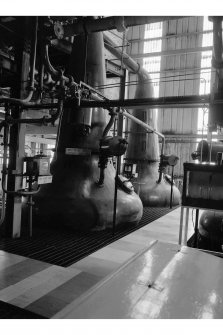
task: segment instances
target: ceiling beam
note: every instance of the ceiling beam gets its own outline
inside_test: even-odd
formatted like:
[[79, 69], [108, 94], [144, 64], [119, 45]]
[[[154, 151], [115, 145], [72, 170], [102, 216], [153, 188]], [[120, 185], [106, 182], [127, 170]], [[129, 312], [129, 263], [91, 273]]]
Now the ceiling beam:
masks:
[[103, 31], [116, 29], [119, 31], [124, 31], [128, 27], [154, 23], [164, 21], [174, 20], [182, 18], [185, 18], [185, 16], [111, 16], [95, 19], [93, 19], [88, 17], [82, 18], [76, 22], [69, 24], [64, 24], [57, 22], [54, 27], [54, 32], [57, 37], [61, 39], [63, 38], [86, 33], [90, 33]]
[[135, 58], [133, 59], [138, 59], [150, 57], [168, 56], [186, 54], [197, 53], [199, 52], [212, 51], [213, 47], [211, 46], [207, 47], [202, 47], [183, 49], [169, 50], [165, 50], [158, 52], [153, 52], [137, 54], [131, 54], [131, 57]]

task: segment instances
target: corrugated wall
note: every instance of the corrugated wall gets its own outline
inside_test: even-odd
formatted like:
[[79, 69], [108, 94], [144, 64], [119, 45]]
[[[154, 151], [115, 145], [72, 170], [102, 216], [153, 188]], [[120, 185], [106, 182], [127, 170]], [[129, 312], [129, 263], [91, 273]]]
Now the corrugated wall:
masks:
[[[199, 94], [200, 82], [201, 50], [202, 43], [203, 17], [189, 17], [189, 18], [167, 21], [163, 22], [162, 30], [161, 45], [161, 51], [158, 52], [149, 46], [158, 43], [155, 37], [145, 38], [145, 34], [143, 29], [139, 27], [132, 27], [127, 36], [130, 42], [128, 52], [134, 58], [142, 63], [143, 56], [143, 52], [146, 52], [145, 56], [149, 58], [161, 56], [160, 61], [160, 70], [157, 71], [157, 64], [154, 64], [154, 71], [150, 65], [150, 70], [153, 74], [153, 78], [160, 78], [159, 89], [159, 97], [193, 95]], [[189, 138], [190, 134], [197, 134], [198, 114], [198, 109], [160, 109], [158, 112], [158, 123], [159, 131], [169, 134], [167, 136], [166, 153], [173, 153], [179, 156], [180, 160], [179, 164], [175, 168], [175, 175], [183, 175], [183, 163], [186, 161], [191, 161], [191, 153], [196, 149], [195, 139]], [[129, 98], [132, 98], [134, 94], [134, 86], [130, 86], [129, 93]], [[131, 75], [129, 80], [135, 80], [135, 76]], [[145, 50], [143, 43], [148, 44]], [[147, 62], [144, 57], [144, 64]], [[187, 133], [189, 137], [185, 138]], [[181, 138], [180, 134], [184, 135]]]
[[[127, 33], [128, 46], [127, 47], [127, 54], [131, 55], [134, 59], [134, 54], [140, 54], [144, 52], [144, 41], [143, 41], [145, 33], [145, 27], [146, 26], [142, 25], [141, 26], [129, 27]], [[134, 98], [135, 94], [137, 80], [138, 78], [136, 74], [129, 72], [128, 76], [127, 89], [127, 98], [131, 99]], [[125, 122], [126, 127], [125, 128], [126, 133], [127, 137], [130, 129], [130, 123], [129, 119], [126, 119]], [[141, 65], [139, 66], [143, 66], [143, 59], [141, 58], [142, 59], [137, 59], [137, 62]]]
[[[127, 40], [129, 40], [129, 44], [127, 48], [127, 53], [132, 56], [133, 56], [134, 59], [134, 55], [143, 53], [144, 49], [144, 40], [143, 42], [145, 31], [145, 26], [143, 25], [141, 26], [137, 26], [128, 28], [127, 36]], [[136, 86], [135, 82], [137, 81], [137, 75], [133, 74], [134, 73], [129, 73], [128, 97], [129, 98], [133, 98], [135, 93]], [[141, 58], [142, 59], [137, 59], [138, 62], [142, 67], [143, 63], [143, 59]]]
[[[195, 51], [202, 46], [202, 35], [198, 32], [202, 32], [203, 24], [203, 17], [191, 17], [188, 18], [163, 22], [163, 37], [167, 37], [162, 40], [162, 51], [171, 51], [179, 50], [179, 54], [161, 56], [161, 68], [160, 91], [160, 96], [174, 96], [199, 95], [200, 79], [199, 69], [201, 62], [201, 52]], [[190, 109], [163, 109], [159, 111], [158, 126], [161, 132], [172, 134], [196, 134], [198, 121], [198, 109]], [[183, 163], [186, 161], [191, 161], [191, 153], [195, 150], [196, 146], [193, 138], [190, 143], [186, 143], [185, 138], [179, 136], [171, 139], [173, 143], [169, 143], [171, 137], [167, 138], [166, 153], [175, 153], [180, 159], [178, 164], [175, 168], [175, 175], [182, 175], [183, 171]], [[190, 52], [181, 54], [181, 52], [186, 49]]]

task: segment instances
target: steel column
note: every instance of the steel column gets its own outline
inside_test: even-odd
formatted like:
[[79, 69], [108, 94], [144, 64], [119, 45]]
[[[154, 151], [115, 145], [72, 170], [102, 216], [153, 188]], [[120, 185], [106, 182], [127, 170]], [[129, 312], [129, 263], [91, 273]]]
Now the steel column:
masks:
[[[15, 59], [17, 66], [17, 79], [14, 84], [12, 96], [21, 99], [25, 98], [27, 95], [26, 91], [28, 79], [30, 62], [31, 34], [33, 23], [33, 17], [18, 17], [18, 24], [17, 28], [21, 35], [24, 36], [22, 42], [18, 41], [16, 47], [16, 52]], [[21, 175], [23, 168], [24, 149], [25, 141], [25, 134], [26, 124], [16, 124], [11, 127], [10, 131], [9, 154], [9, 172], [7, 189], [13, 191], [22, 188], [22, 183], [23, 179]], [[7, 198], [5, 226], [5, 235], [13, 238], [20, 237], [21, 231], [22, 196], [8, 194]], [[19, 105], [12, 110], [12, 117], [16, 119], [25, 117], [25, 112], [21, 113]]]

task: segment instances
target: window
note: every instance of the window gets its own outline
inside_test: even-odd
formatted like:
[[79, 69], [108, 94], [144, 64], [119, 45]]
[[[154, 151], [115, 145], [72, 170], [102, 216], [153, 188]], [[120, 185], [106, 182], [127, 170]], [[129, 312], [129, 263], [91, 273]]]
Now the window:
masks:
[[[162, 37], [162, 30], [163, 26], [162, 22], [158, 22], [158, 23], [147, 24], [145, 28], [145, 33], [144, 38], [147, 39], [147, 38], [152, 40], [146, 41], [144, 43], [144, 53], [156, 52], [160, 52], [162, 47], [162, 39], [159, 37]], [[159, 96], [160, 68], [161, 60], [161, 56], [158, 56], [154, 57], [147, 57], [143, 59], [143, 66], [150, 74], [152, 82], [153, 80], [154, 90], [154, 97], [158, 97]], [[155, 72], [157, 73], [152, 73]]]

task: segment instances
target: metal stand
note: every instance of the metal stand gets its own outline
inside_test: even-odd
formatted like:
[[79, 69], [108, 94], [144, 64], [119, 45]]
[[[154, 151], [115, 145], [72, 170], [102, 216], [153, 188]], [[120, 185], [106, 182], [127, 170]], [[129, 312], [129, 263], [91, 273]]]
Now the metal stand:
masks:
[[172, 166], [171, 182], [171, 187], [170, 202], [170, 209], [172, 209], [172, 202], [173, 198], [172, 200], [173, 196], [173, 182], [174, 170], [174, 166]]
[[180, 222], [179, 237], [179, 245], [181, 245], [182, 241], [183, 224], [184, 211], [184, 207], [182, 205], [181, 209]]
[[[189, 218], [189, 209], [193, 207], [188, 207], [182, 206], [181, 209], [180, 223], [179, 236], [179, 243], [180, 247], [183, 243], [183, 245], [187, 245], [188, 226]], [[198, 228], [199, 216], [199, 210], [200, 209], [196, 208], [196, 212], [195, 227], [195, 237], [193, 245], [193, 247], [197, 247]], [[186, 212], [185, 227], [184, 224], [184, 210], [186, 207]], [[183, 236], [183, 240], [182, 242], [182, 238]]]
[[114, 201], [113, 219], [113, 224], [112, 233], [113, 237], [115, 235], [116, 221], [116, 217], [117, 201], [117, 189], [118, 191], [117, 179], [119, 174], [121, 161], [121, 156], [117, 156], [117, 165], [116, 169], [115, 184]]
[[[28, 209], [28, 218], [29, 230], [29, 234], [31, 238], [32, 236], [32, 209], [33, 203], [32, 199], [32, 195], [31, 193], [28, 197], [28, 203], [27, 201]], [[32, 176], [29, 176], [28, 183], [28, 189], [30, 193], [32, 190]]]
[[198, 237], [198, 229], [199, 213], [199, 209], [196, 209], [196, 213], [195, 224], [195, 234], [193, 246], [196, 248], [197, 247]]
[[[184, 225], [184, 206], [182, 206], [181, 209], [180, 223], [179, 236], [179, 244], [181, 247], [182, 243], [183, 245], [187, 245], [187, 237], [188, 229], [189, 213], [189, 207], [186, 207], [186, 213], [185, 228]], [[184, 233], [184, 235], [182, 234]], [[182, 242], [183, 239], [183, 243]], [[184, 229], [184, 232], [183, 231]]]

